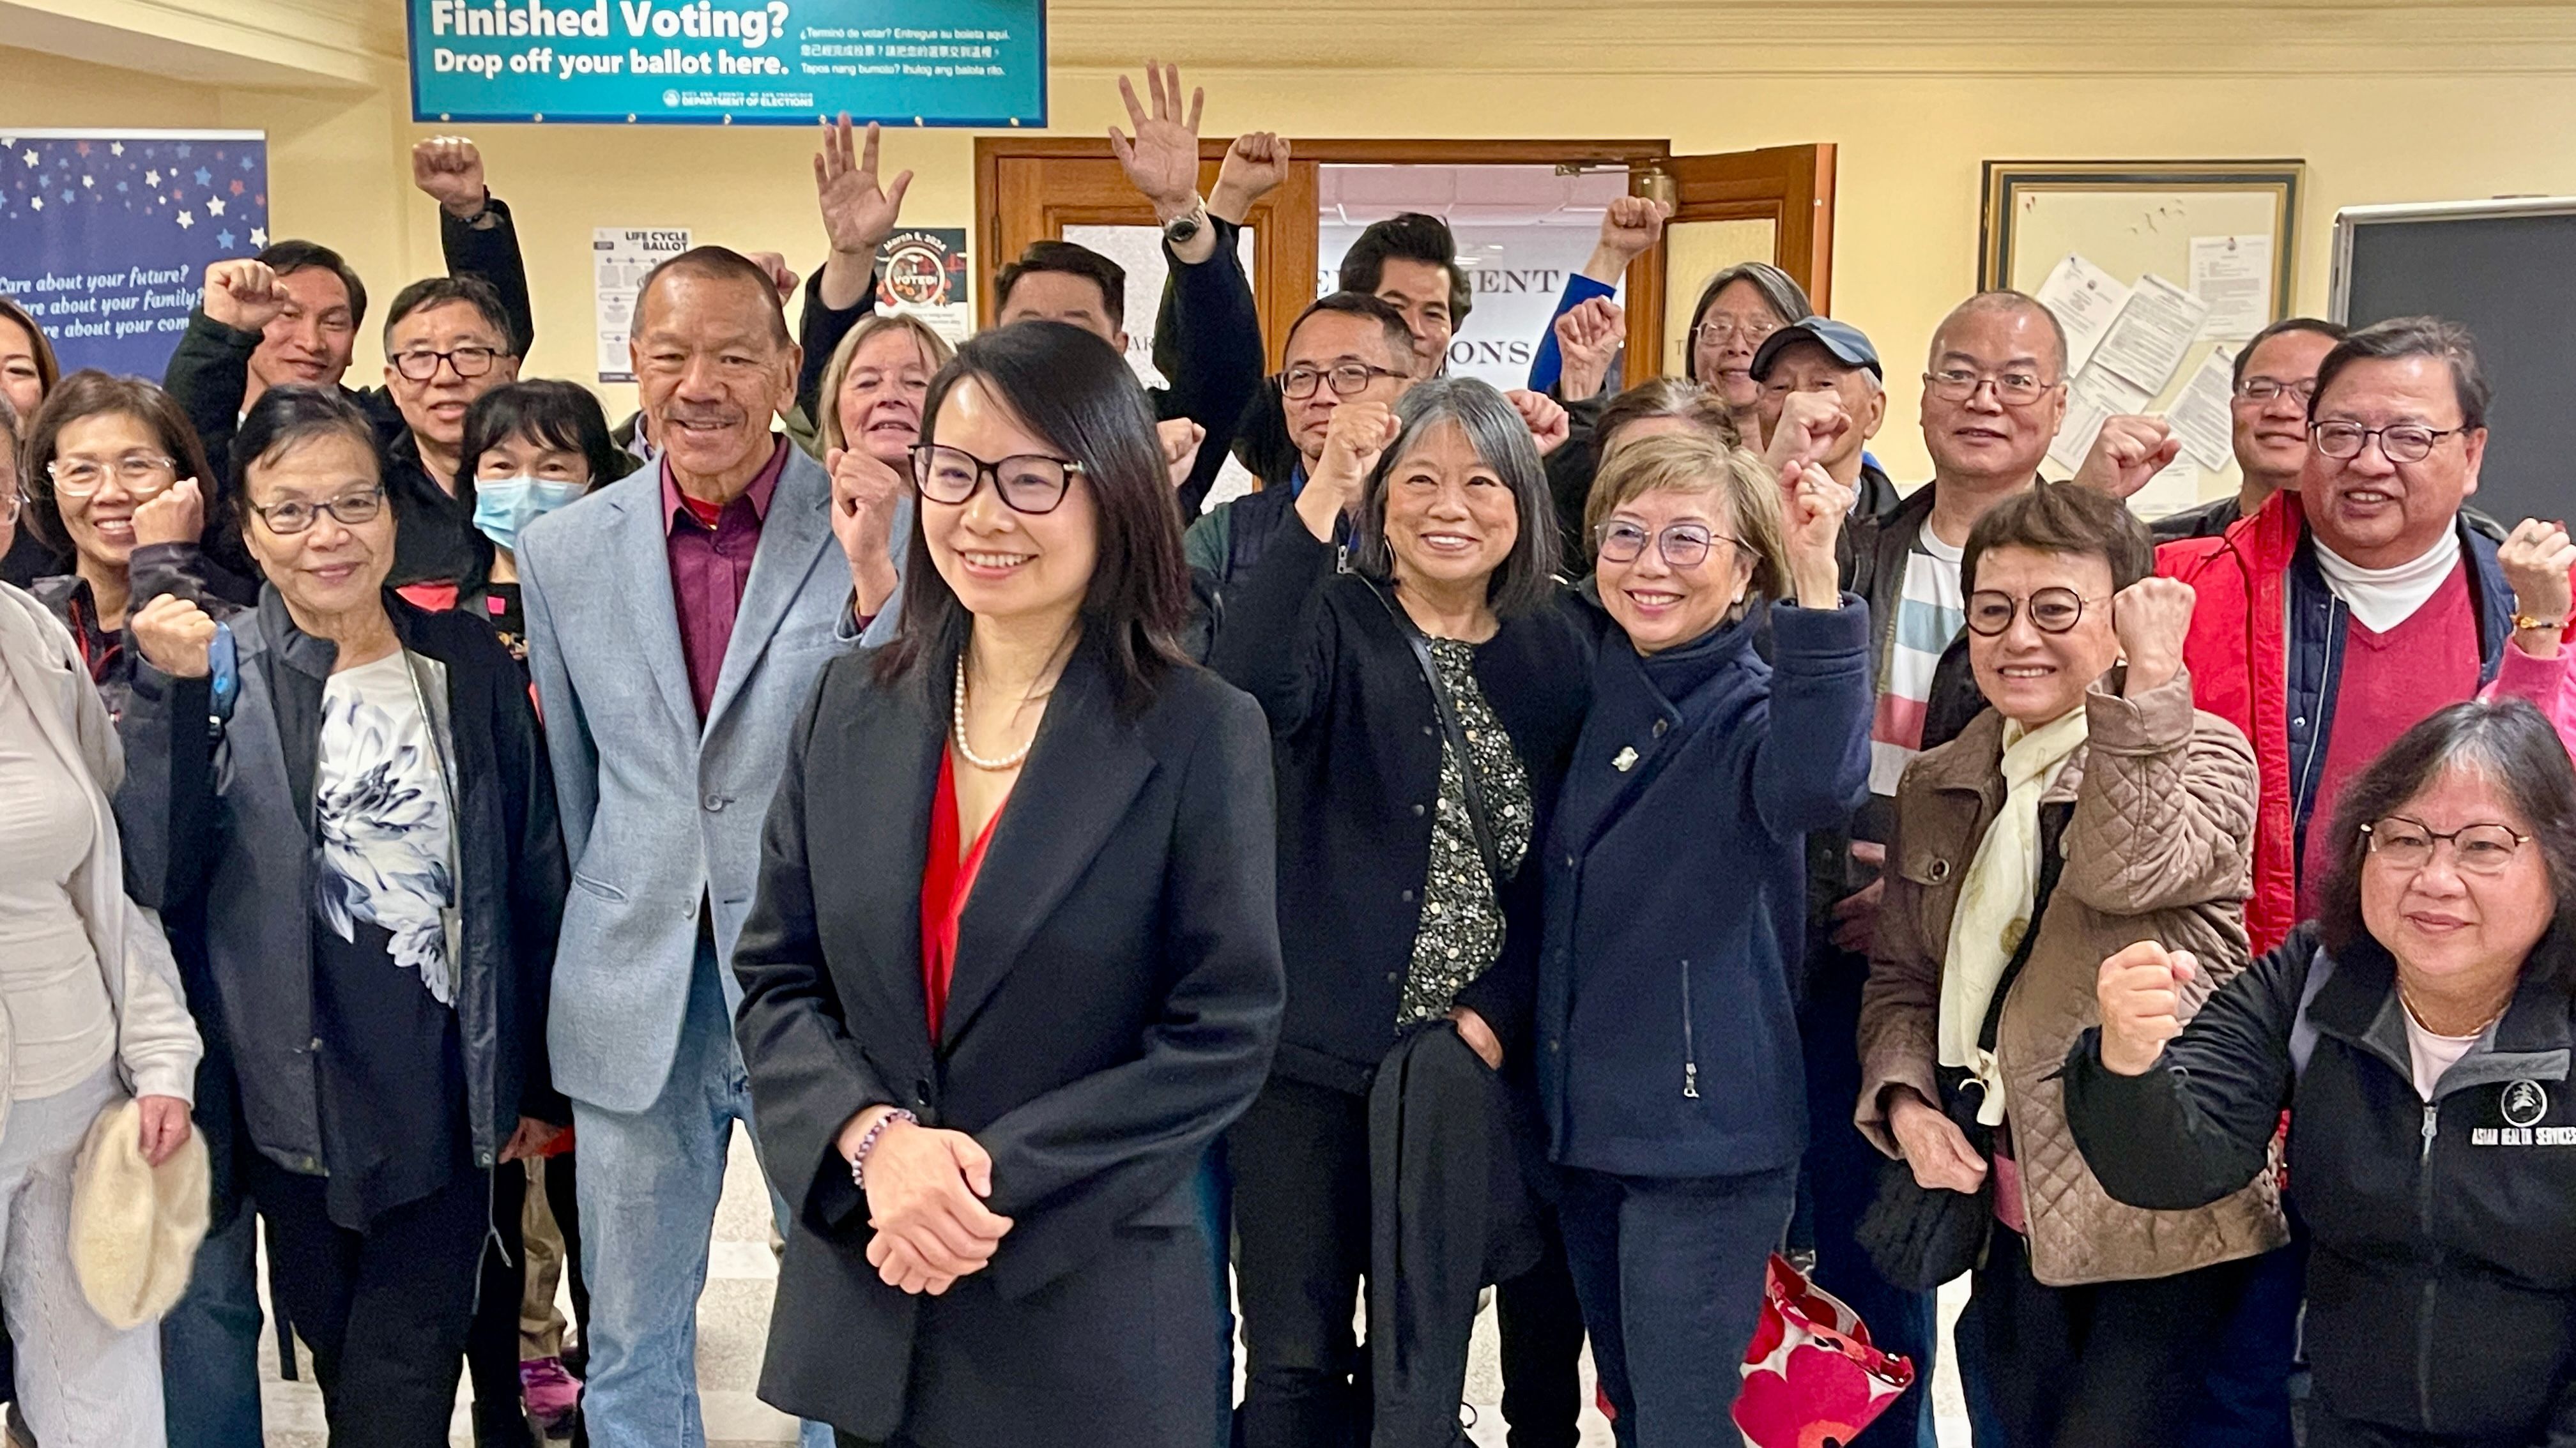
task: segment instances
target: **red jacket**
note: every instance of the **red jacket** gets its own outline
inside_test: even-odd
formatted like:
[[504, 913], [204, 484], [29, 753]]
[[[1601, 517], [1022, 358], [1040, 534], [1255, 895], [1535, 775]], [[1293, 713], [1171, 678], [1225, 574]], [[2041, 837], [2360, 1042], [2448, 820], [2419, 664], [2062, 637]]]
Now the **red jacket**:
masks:
[[[2315, 779], [2331, 729], [2337, 652], [2326, 643], [2348, 624], [2348, 611], [2328, 594], [2311, 558], [2302, 558], [2307, 531], [2298, 494], [2284, 490], [2218, 537], [2179, 539], [2156, 549], [2157, 572], [2192, 584], [2198, 597], [2184, 654], [2198, 708], [2225, 717], [2244, 731], [2254, 747], [2261, 781], [2254, 855], [2254, 895], [2246, 905], [2246, 920], [2257, 955], [2282, 942], [2296, 923], [2300, 831], [2315, 800], [2301, 782]], [[2463, 526], [2463, 551], [2478, 612], [2482, 684], [2494, 679], [2509, 632], [2512, 597], [2496, 563], [2496, 543]], [[2294, 659], [2287, 643], [2295, 616], [2302, 649]], [[2426, 712], [2451, 701], [2427, 700]]]

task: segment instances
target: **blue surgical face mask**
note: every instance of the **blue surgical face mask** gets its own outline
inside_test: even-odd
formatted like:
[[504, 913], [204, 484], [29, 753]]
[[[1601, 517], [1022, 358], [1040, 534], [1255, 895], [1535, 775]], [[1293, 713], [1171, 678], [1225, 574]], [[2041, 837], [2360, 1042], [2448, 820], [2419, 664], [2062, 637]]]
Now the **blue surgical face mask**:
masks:
[[474, 525], [498, 546], [515, 552], [518, 535], [532, 520], [576, 500], [588, 490], [586, 484], [522, 477], [476, 481]]

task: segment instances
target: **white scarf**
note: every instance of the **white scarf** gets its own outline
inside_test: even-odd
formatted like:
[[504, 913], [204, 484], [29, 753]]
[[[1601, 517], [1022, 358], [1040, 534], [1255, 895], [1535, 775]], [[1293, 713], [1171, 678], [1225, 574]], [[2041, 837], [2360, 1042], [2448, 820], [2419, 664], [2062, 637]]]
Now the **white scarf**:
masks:
[[2438, 542], [2419, 559], [2384, 569], [2369, 569], [2339, 557], [2320, 541], [2315, 545], [2319, 570], [2334, 595], [2344, 601], [2355, 617], [2375, 633], [2384, 634], [2406, 620], [2441, 588], [2453, 570], [2462, 549], [2456, 528], [2444, 530]]
[[2005, 725], [2000, 768], [2008, 786], [2005, 801], [1985, 834], [1964, 879], [1952, 919], [1939, 1000], [1938, 1059], [1941, 1065], [1967, 1069], [1985, 1088], [1978, 1119], [1989, 1126], [2003, 1122], [2005, 1082], [1993, 1051], [1979, 1046], [1983, 1024], [2004, 971], [2034, 921], [2041, 844], [2040, 799], [2072, 754], [2086, 742], [2089, 721], [2082, 705], [2034, 730], [2012, 721]]

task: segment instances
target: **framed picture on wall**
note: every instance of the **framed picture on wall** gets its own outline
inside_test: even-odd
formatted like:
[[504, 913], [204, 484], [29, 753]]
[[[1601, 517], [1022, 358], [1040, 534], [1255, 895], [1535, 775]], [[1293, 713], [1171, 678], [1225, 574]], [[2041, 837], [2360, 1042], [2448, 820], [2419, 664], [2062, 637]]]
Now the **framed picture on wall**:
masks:
[[2164, 417], [2186, 444], [2182, 456], [2131, 500], [2150, 519], [2238, 487], [2228, 422], [2233, 362], [2250, 337], [2291, 312], [2304, 163], [2283, 159], [2218, 161], [1986, 161], [1983, 168], [1979, 289], [2011, 288], [2037, 297], [2056, 316], [2066, 337], [2067, 414], [2049, 454], [2056, 467], [2075, 470], [2110, 416], [2143, 412]]
[[2263, 236], [2268, 239], [2271, 318], [2285, 315], [2295, 277], [2298, 210], [2304, 182], [2304, 162], [2296, 159], [2179, 161], [1986, 161], [1983, 169], [1978, 288], [2014, 287], [2035, 292], [2064, 254], [2086, 255], [2116, 274], [2153, 271], [2183, 282], [2189, 271], [2194, 238]]

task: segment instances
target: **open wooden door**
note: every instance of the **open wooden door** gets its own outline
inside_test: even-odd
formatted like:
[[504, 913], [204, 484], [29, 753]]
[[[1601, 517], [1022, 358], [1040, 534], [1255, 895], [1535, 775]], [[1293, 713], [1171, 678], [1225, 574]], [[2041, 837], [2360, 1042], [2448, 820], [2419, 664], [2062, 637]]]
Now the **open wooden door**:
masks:
[[[1163, 275], [1159, 233], [1152, 207], [1135, 190], [1103, 142], [1007, 137], [978, 140], [978, 317], [984, 327], [994, 323], [994, 274], [1036, 239], [1069, 239], [1091, 246], [1128, 267], [1127, 328], [1138, 350], [1147, 350]], [[1292, 160], [1288, 179], [1254, 207], [1246, 219], [1247, 269], [1276, 364], [1277, 335], [1313, 295], [1317, 239], [1316, 162]], [[1202, 140], [1200, 185], [1202, 195], [1212, 190], [1229, 140]]]
[[1819, 313], [1830, 314], [1835, 166], [1835, 145], [1825, 143], [1706, 155], [1675, 156], [1631, 170], [1631, 194], [1658, 196], [1675, 207], [1661, 243], [1632, 264], [1627, 281], [1627, 381], [1686, 373], [1692, 312], [1706, 279], [1726, 266], [1757, 259], [1778, 265], [1805, 288]]

